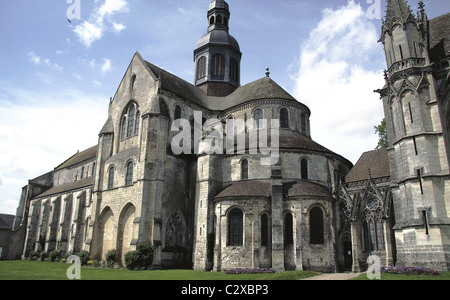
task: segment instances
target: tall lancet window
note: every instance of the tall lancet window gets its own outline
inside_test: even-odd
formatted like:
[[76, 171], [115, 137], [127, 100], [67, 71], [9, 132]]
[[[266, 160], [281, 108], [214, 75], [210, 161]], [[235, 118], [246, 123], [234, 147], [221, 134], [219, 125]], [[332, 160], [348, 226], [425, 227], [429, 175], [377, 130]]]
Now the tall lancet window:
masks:
[[228, 246], [242, 246], [243, 244], [243, 213], [241, 209], [235, 208], [229, 213], [228, 218]]
[[207, 57], [203, 56], [198, 60], [197, 65], [197, 79], [200, 79], [205, 77], [206, 75], [206, 58]]
[[212, 76], [224, 76], [225, 72], [225, 61], [224, 56], [219, 54], [215, 54], [212, 58], [211, 70]]

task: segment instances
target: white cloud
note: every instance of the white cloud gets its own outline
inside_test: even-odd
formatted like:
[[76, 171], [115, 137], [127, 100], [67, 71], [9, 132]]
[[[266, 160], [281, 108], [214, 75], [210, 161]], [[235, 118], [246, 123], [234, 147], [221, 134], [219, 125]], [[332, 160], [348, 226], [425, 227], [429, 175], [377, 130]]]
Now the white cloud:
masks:
[[103, 1], [95, 1], [95, 3], [102, 3], [101, 5], [96, 7], [90, 16], [88, 21], [84, 21], [82, 24], [75, 26], [74, 32], [78, 37], [80, 42], [84, 45], [89, 48], [93, 42], [99, 40], [104, 36], [104, 32], [111, 29], [113, 32], [118, 33], [125, 29], [125, 25], [121, 23], [118, 23], [112, 20], [112, 16], [118, 13], [124, 13], [129, 11], [126, 0], [105, 0]]
[[107, 118], [107, 101], [104, 96], [88, 94], [82, 91], [70, 88], [57, 90], [53, 89], [31, 90], [9, 83], [0, 82], [0, 145], [0, 181], [4, 184], [0, 185], [0, 213], [14, 213], [20, 196], [21, 188], [27, 184], [28, 180], [50, 171], [77, 151], [81, 151], [97, 143], [98, 139], [98, 134]]
[[126, 28], [124, 24], [120, 23], [113, 22], [113, 30], [115, 33], [119, 33]]
[[111, 71], [111, 60], [106, 58], [103, 58], [104, 62], [101, 67], [101, 72], [104, 74]]
[[33, 63], [33, 64], [37, 66], [40, 65], [44, 65], [49, 67], [60, 72], [64, 71], [63, 70], [63, 67], [62, 67], [56, 63], [52, 63], [50, 59], [47, 58], [43, 58], [35, 54], [34, 51], [32, 51], [28, 53], [28, 55], [29, 61]]
[[91, 23], [87, 21], [86, 21], [80, 25], [77, 25], [73, 31], [77, 34], [80, 41], [83, 44], [87, 47], [90, 47], [93, 42], [102, 38], [103, 33], [102, 29], [101, 24]]
[[378, 137], [374, 133], [373, 126], [378, 125], [383, 117], [383, 110], [379, 95], [374, 93], [374, 89], [382, 87], [384, 83], [382, 69], [384, 65], [382, 48], [377, 44], [378, 34], [374, 23], [367, 18], [366, 14], [359, 5], [350, 0], [347, 5], [336, 10], [326, 9], [322, 12], [322, 19], [310, 33], [309, 38], [302, 44], [297, 70], [293, 76], [295, 83], [294, 95], [312, 110], [311, 123], [312, 138], [326, 147], [346, 157], [354, 163], [364, 151], [373, 150], [377, 144]]

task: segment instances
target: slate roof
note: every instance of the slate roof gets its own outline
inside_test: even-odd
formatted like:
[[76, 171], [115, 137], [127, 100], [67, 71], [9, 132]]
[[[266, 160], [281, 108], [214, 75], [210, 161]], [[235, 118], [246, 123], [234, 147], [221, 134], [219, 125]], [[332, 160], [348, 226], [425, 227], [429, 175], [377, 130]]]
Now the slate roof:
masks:
[[450, 47], [450, 12], [440, 16], [429, 20], [430, 36], [430, 54], [433, 61], [438, 61], [449, 55]]
[[12, 229], [15, 217], [14, 215], [0, 214], [0, 229], [6, 229], [10, 230]]
[[60, 170], [77, 164], [97, 157], [98, 145], [97, 145], [85, 150], [77, 153], [61, 164], [54, 169], [56, 170]]
[[71, 183], [55, 186], [51, 188], [43, 193], [36, 196], [34, 199], [48, 197], [55, 195], [66, 193], [71, 192], [69, 191], [74, 191], [91, 186], [93, 186], [94, 182], [94, 178], [92, 175], [91, 177], [85, 178]]
[[[223, 189], [215, 198], [216, 199], [231, 197], [270, 197], [272, 190], [271, 182], [251, 180], [241, 181], [235, 182]], [[332, 197], [329, 190], [325, 187], [319, 184], [309, 181], [300, 180], [300, 181], [291, 182], [283, 184], [284, 197], [304, 196], [317, 197]]]
[[348, 174], [346, 178], [346, 182], [353, 182], [358, 181], [365, 180], [369, 179], [369, 174], [368, 170], [370, 169], [371, 177], [376, 178], [386, 177], [390, 176], [390, 170], [388, 154], [386, 148], [380, 148], [382, 149], [367, 152], [363, 153], [358, 161]]
[[296, 99], [287, 92], [269, 77], [265, 77], [247, 84], [238, 88], [232, 93], [225, 97], [209, 97], [202, 89], [148, 62], [145, 63], [156, 76], [161, 79], [161, 85], [162, 89], [169, 91], [189, 101], [212, 111], [223, 111], [253, 100], [272, 99], [277, 99], [293, 101], [299, 103]]

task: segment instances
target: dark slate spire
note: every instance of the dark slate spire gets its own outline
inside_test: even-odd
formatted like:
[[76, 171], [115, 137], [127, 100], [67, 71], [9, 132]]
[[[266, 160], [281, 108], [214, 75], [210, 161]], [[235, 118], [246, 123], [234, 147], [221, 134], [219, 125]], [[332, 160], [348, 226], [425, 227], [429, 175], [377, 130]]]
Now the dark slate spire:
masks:
[[404, 24], [410, 20], [415, 20], [412, 11], [410, 7], [405, 0], [388, 0], [387, 4], [386, 17], [382, 25], [388, 30], [396, 23]]
[[208, 96], [224, 97], [230, 94], [240, 86], [240, 65], [242, 54], [237, 40], [229, 34], [229, 24], [230, 16], [229, 5], [223, 0], [215, 0], [210, 3], [207, 15], [208, 21], [208, 31], [198, 42], [194, 54], [194, 60], [196, 65], [195, 80], [195, 85], [204, 90]]

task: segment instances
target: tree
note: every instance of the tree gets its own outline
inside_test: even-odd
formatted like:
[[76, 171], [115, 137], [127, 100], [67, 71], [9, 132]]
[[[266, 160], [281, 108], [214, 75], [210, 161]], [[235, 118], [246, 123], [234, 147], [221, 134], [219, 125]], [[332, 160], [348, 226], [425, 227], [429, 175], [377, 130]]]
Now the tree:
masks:
[[375, 132], [379, 137], [378, 145], [377, 145], [376, 149], [379, 149], [388, 147], [388, 140], [386, 126], [386, 121], [384, 118], [381, 122], [381, 124], [377, 126], [374, 126]]

